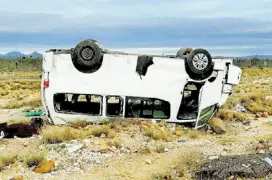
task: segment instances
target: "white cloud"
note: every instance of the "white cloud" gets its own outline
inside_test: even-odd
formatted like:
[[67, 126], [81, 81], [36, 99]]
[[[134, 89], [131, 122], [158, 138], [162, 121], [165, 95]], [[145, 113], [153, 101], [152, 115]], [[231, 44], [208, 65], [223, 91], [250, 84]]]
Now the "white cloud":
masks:
[[[55, 46], [28, 44], [20, 44], [22, 45], [12, 46], [5, 45], [0, 46], [0, 54], [4, 54], [10, 51], [19, 51], [24, 54], [29, 54], [35, 51], [36, 51], [43, 54], [46, 51], [50, 49], [68, 49], [74, 47], [71, 45], [63, 46], [59, 46], [55, 45]], [[252, 46], [247, 45], [243, 45], [241, 46], [209, 46], [201, 47], [202, 48], [206, 49], [214, 56], [239, 56], [248, 55], [248, 53], [239, 52], [242, 50], [253, 50], [257, 48], [258, 48], [258, 46], [250, 45]], [[112, 51], [118, 51], [130, 53], [141, 54], [155, 55], [170, 54], [174, 55], [181, 47], [166, 47], [134, 48], [118, 48], [104, 47]], [[265, 44], [264, 46], [271, 48], [272, 48], [272, 44]], [[199, 47], [190, 47], [194, 49], [201, 48]], [[265, 53], [269, 54], [269, 50], [264, 52]]]
[[44, 1], [28, 0], [9, 0], [9, 1], [0, 1], [0, 12], [10, 12], [15, 13], [19, 12], [24, 13], [41, 13], [58, 14], [67, 17], [76, 17], [90, 15], [94, 17], [99, 17], [104, 16], [108, 17], [112, 16], [117, 17], [191, 17], [210, 17], [214, 18], [219, 17], [253, 17], [257, 19], [271, 19], [271, 10], [272, 6], [271, 1], [263, 0], [239, 0], [241, 1], [233, 0], [189, 0], [170, 0], [166, 1], [160, 0], [151, 0], [147, 1], [143, 0], [126, 1], [118, 0], [75, 0], [71, 1], [63, 0], [48, 0]]
[[[171, 46], [170, 43], [179, 42], [182, 44], [195, 44], [204, 39], [203, 44], [210, 48], [212, 52], [219, 53], [226, 53], [226, 51], [240, 52], [252, 49], [253, 53], [261, 45], [268, 47], [267, 43], [271, 42], [272, 22], [272, 1], [270, 0], [204, 0], [170, 0], [166, 1], [162, 0], [131, 0], [127, 1], [119, 0], [75, 0], [71, 1], [63, 0], [48, 0], [44, 1], [30, 0], [2, 0], [0, 3], [0, 51], [6, 52], [12, 50], [18, 50], [30, 52], [34, 50], [41, 51], [51, 48], [56, 48], [61, 44], [66, 44], [62, 48], [73, 41], [90, 36], [100, 37], [104, 41], [108, 39], [116, 41], [120, 37], [120, 42], [124, 42], [124, 39], [132, 39], [136, 41], [138, 36], [144, 36], [148, 39], [150, 28], [153, 34], [149, 35], [153, 37], [145, 42], [153, 42], [161, 45], [169, 39], [165, 46]], [[178, 48], [152, 48], [150, 49], [133, 49], [133, 51], [144, 51], [161, 53], [160, 49], [167, 52], [173, 52]], [[238, 40], [237, 34], [244, 37], [247, 33], [251, 33], [244, 42]], [[205, 37], [209, 37], [208, 42], [212, 37], [222, 35], [208, 43]], [[137, 29], [144, 29], [144, 34], [137, 34]], [[37, 37], [46, 37], [46, 42], [42, 38], [38, 38], [40, 42], [35, 39]], [[257, 33], [267, 33], [260, 38]], [[54, 38], [61, 36], [58, 42], [54, 41]], [[249, 44], [258, 41], [256, 47]], [[62, 41], [70, 38], [73, 39], [64, 43]], [[144, 43], [145, 38], [138, 38]], [[12, 45], [4, 46], [5, 43], [10, 43]], [[236, 44], [244, 44], [244, 46], [236, 46]], [[214, 47], [212, 43], [220, 44]], [[159, 33], [155, 30], [157, 26]], [[249, 36], [255, 33], [256, 36]], [[155, 37], [156, 32], [159, 37]], [[50, 37], [53, 39], [50, 43]], [[51, 46], [47, 44], [56, 44]], [[30, 35], [38, 35], [33, 37]], [[166, 39], [165, 41], [159, 39]]]

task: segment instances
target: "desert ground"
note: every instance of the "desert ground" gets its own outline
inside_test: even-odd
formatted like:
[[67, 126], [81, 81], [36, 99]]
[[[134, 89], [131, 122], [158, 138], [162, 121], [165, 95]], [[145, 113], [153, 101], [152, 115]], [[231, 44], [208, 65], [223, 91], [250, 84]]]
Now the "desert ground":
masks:
[[[234, 155], [263, 154], [271, 157], [272, 143], [272, 68], [243, 68], [241, 83], [235, 87], [233, 93], [226, 103], [214, 117], [223, 119], [227, 130], [225, 134], [217, 134], [210, 128], [197, 131], [181, 125], [168, 124], [163, 121], [158, 123], [139, 121], [140, 120], [122, 121], [118, 120], [100, 125], [92, 125], [80, 120], [68, 126], [59, 126], [45, 125], [38, 134], [30, 138], [0, 139], [0, 179], [31, 179], [35, 180], [42, 179], [100, 179], [171, 179], [197, 179], [196, 174], [204, 164], [213, 160], [220, 161], [220, 158]], [[22, 123], [29, 123], [30, 118], [23, 117], [25, 113], [42, 109], [40, 95], [40, 72], [22, 71], [10, 72], [2, 71], [0, 79], [0, 121], [11, 124]], [[272, 179], [272, 165], [269, 170], [258, 177], [243, 177], [243, 173], [238, 177], [230, 175], [227, 179]], [[50, 167], [50, 161], [55, 166], [47, 173], [42, 174], [34, 171], [43, 165]], [[241, 167], [246, 165], [241, 162]], [[240, 112], [242, 108], [246, 112]]]

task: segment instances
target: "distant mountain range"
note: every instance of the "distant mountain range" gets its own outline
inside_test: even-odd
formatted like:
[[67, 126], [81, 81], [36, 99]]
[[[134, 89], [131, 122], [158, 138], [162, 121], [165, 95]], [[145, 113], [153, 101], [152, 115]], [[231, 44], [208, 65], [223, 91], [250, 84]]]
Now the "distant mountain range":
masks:
[[3, 59], [7, 59], [20, 58], [24, 58], [22, 57], [29, 58], [42, 58], [43, 56], [43, 55], [37, 52], [36, 51], [30, 54], [24, 54], [18, 51], [11, 51], [13, 52], [9, 52], [5, 54], [0, 54], [0, 58]]
[[[43, 54], [36, 52], [36, 51], [30, 54], [24, 54], [18, 51], [11, 51], [13, 52], [9, 52], [5, 54], [0, 54], [0, 59], [6, 59], [21, 58], [25, 57], [26, 58], [42, 58], [43, 56]], [[244, 56], [238, 57], [228, 56], [230, 57], [222, 56], [216, 56], [216, 58], [226, 58], [241, 59], [248, 60], [253, 58], [264, 59], [268, 59], [272, 60], [272, 55], [253, 55], [249, 56]]]

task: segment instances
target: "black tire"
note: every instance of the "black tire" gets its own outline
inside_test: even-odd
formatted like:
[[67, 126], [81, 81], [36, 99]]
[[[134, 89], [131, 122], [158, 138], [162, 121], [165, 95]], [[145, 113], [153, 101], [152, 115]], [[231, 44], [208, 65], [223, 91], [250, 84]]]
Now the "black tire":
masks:
[[179, 58], [181, 58], [185, 56], [187, 56], [194, 50], [191, 48], [180, 48], [177, 53], [176, 57]]
[[213, 70], [213, 65], [212, 58], [210, 54], [207, 50], [203, 49], [194, 49], [185, 59], [185, 61], [187, 72], [192, 79], [198, 80], [202, 80], [207, 78], [212, 74]]
[[95, 40], [86, 40], [77, 44], [77, 45], [73, 50], [72, 55], [72, 59], [73, 63], [77, 69], [82, 70], [91, 71], [94, 69], [98, 70], [97, 69], [101, 63], [102, 54], [101, 50], [99, 46]]
[[42, 128], [44, 126], [44, 122], [42, 118], [32, 118], [31, 121], [31, 123], [30, 123], [32, 127], [38, 130]]

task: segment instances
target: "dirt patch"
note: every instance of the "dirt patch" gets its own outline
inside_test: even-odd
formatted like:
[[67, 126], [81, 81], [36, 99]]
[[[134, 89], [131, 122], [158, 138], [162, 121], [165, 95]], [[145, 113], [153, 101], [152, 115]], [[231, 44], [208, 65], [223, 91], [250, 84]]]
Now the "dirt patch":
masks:
[[240, 155], [220, 157], [205, 164], [196, 172], [196, 179], [202, 180], [215, 179], [219, 180], [221, 179], [225, 179], [232, 176], [236, 177], [245, 178], [263, 178], [267, 175], [271, 173], [272, 173], [272, 166], [265, 161], [263, 159], [268, 158], [272, 159], [272, 154], [251, 154], [249, 155]]

